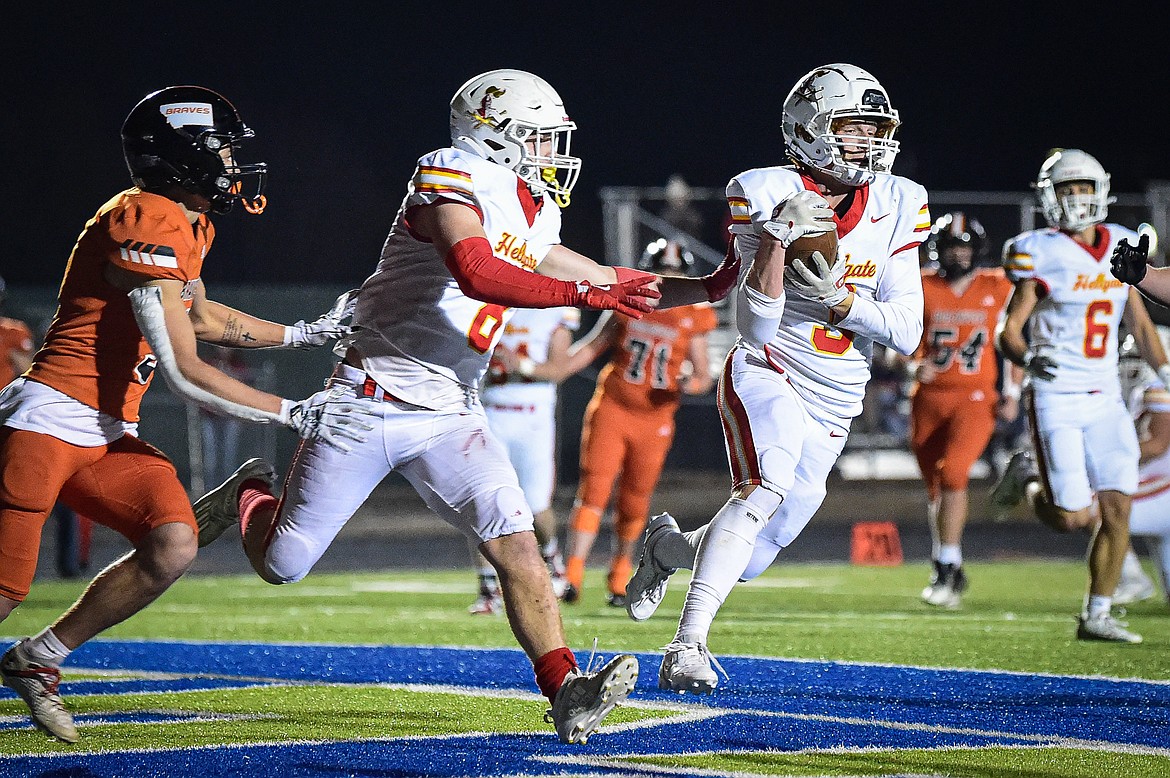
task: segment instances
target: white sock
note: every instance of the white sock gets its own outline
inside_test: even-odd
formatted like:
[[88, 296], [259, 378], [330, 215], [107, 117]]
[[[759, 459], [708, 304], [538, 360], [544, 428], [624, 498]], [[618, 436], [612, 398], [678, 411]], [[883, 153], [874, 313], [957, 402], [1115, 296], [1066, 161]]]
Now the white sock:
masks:
[[57, 637], [50, 628], [46, 628], [39, 634], [27, 640], [24, 644], [24, 651], [30, 659], [38, 664], [54, 667], [59, 667], [71, 652]]
[[1092, 619], [1110, 614], [1112, 601], [1112, 596], [1090, 595], [1087, 598], [1086, 610], [1088, 619]]
[[961, 546], [957, 544], [940, 544], [936, 558], [939, 563], [944, 564], [952, 564], [959, 568], [962, 563], [962, 557]]
[[548, 541], [541, 549], [541, 554], [543, 559], [548, 560], [556, 556], [559, 551], [559, 546], [558, 539], [555, 537]]
[[756, 537], [770, 517], [744, 500], [732, 497], [711, 521], [696, 554], [692, 579], [686, 597], [675, 640], [684, 643], [706, 643], [711, 624], [718, 610], [741, 576], [751, 559]]

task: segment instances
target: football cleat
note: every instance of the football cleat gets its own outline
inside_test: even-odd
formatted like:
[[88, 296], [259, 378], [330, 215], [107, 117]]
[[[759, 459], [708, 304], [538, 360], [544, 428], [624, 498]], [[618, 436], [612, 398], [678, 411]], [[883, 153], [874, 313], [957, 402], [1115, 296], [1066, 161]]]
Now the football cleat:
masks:
[[638, 565], [626, 588], [625, 607], [630, 618], [636, 621], [644, 621], [651, 617], [663, 600], [667, 589], [669, 578], [677, 570], [673, 568], [663, 568], [654, 560], [654, 548], [661, 539], [671, 533], [679, 533], [679, 527], [673, 518], [666, 512], [652, 518], [647, 525]]
[[1128, 605], [1148, 599], [1154, 596], [1156, 592], [1155, 583], [1138, 567], [1135, 571], [1129, 572], [1123, 567], [1121, 579], [1114, 593], [1112, 600], [1113, 605]]
[[198, 547], [203, 548], [221, 535], [227, 528], [238, 524], [240, 520], [238, 490], [246, 480], [260, 480], [271, 488], [275, 480], [275, 470], [271, 464], [260, 458], [252, 458], [243, 463], [224, 483], [204, 495], [194, 502], [193, 506], [198, 532]]
[[564, 680], [545, 716], [546, 721], [553, 724], [561, 741], [570, 744], [585, 744], [592, 733], [611, 710], [629, 696], [635, 686], [638, 675], [638, 664], [636, 658], [626, 653], [616, 657], [595, 673], [582, 673], [577, 669], [571, 670]]
[[1106, 613], [1093, 619], [1083, 615], [1079, 618], [1076, 636], [1078, 640], [1115, 642], [1133, 644], [1139, 644], [1143, 642], [1142, 636], [1126, 629], [1127, 624], [1119, 621], [1110, 614]]
[[619, 594], [610, 592], [607, 597], [607, 602], [608, 606], [618, 608], [624, 608], [628, 597], [624, 594]]
[[711, 694], [718, 685], [718, 677], [713, 666], [727, 678], [730, 678], [704, 644], [672, 642], [665, 649], [665, 653], [659, 670], [658, 687], [664, 690], [671, 690], [681, 694], [689, 691], [694, 694]]
[[78, 742], [79, 734], [72, 717], [59, 693], [60, 672], [58, 668], [35, 663], [24, 653], [23, 640], [10, 647], [0, 659], [0, 675], [5, 685], [16, 691], [29, 707], [34, 725], [39, 729], [64, 742], [73, 743]]
[[577, 587], [567, 581], [566, 581], [564, 589], [559, 599], [560, 599], [567, 604], [575, 604], [580, 598], [580, 592]]
[[468, 607], [468, 612], [473, 615], [502, 615], [505, 611], [503, 599], [499, 592], [491, 593], [481, 592], [476, 601]]
[[926, 604], [951, 609], [960, 608], [962, 595], [968, 587], [968, 583], [962, 567], [952, 564], [944, 564], [934, 560], [934, 571], [930, 585], [923, 589], [921, 597]]
[[990, 499], [993, 506], [1004, 510], [1009, 509], [1019, 504], [1025, 496], [1025, 487], [1028, 482], [1038, 477], [1038, 473], [1032, 453], [1026, 450], [1022, 450], [1014, 453], [1010, 459], [1000, 479], [993, 487], [990, 494]]

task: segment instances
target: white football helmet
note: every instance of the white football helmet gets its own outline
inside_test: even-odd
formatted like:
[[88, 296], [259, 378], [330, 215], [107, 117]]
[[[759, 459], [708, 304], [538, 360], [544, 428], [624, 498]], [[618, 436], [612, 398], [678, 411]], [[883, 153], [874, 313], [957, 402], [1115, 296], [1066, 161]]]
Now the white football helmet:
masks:
[[[790, 153], [797, 162], [820, 171], [849, 186], [859, 186], [869, 183], [877, 172], [889, 172], [900, 145], [892, 136], [900, 123], [897, 110], [892, 109], [886, 90], [870, 73], [854, 65], [835, 63], [816, 68], [801, 78], [788, 95], [783, 106], [782, 133]], [[858, 119], [877, 124], [877, 134], [871, 137], [839, 135], [837, 130], [848, 121]], [[865, 159], [861, 161], [846, 161], [843, 150], [846, 145], [865, 149]]]
[[563, 102], [555, 90], [542, 78], [522, 70], [500, 69], [475, 76], [458, 89], [451, 101], [450, 125], [452, 145], [511, 169], [533, 189], [550, 193], [561, 208], [566, 207], [581, 166], [581, 159], [569, 155], [571, 135], [576, 126], [565, 113]]
[[[1109, 195], [1110, 185], [1110, 176], [1092, 155], [1077, 149], [1053, 149], [1043, 163], [1034, 186], [1044, 216], [1050, 226], [1073, 231], [1078, 231], [1105, 221], [1109, 205], [1116, 200]], [[1056, 190], [1059, 185], [1074, 181], [1088, 181], [1094, 185], [1094, 193], [1058, 196]]]

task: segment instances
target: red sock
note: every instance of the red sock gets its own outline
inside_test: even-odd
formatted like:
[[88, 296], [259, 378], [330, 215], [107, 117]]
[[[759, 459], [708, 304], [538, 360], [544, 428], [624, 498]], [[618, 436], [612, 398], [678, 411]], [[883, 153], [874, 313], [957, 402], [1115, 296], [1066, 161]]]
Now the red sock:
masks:
[[537, 684], [543, 694], [552, 702], [569, 672], [579, 666], [571, 650], [566, 647], [562, 647], [544, 654], [535, 661], [534, 666]]
[[271, 494], [266, 483], [258, 479], [248, 479], [243, 482], [238, 490], [239, 510], [241, 518], [241, 534], [245, 534], [249, 520], [256, 511], [271, 507], [275, 512], [279, 502], [277, 498]]

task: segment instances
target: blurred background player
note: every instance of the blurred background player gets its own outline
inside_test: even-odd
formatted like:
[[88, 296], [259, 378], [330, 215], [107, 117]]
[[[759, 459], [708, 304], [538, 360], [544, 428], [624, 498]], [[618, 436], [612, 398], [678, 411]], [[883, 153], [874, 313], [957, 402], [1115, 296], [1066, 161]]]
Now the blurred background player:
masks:
[[[632, 551], [648, 520], [651, 499], [674, 438], [676, 413], [683, 393], [697, 395], [709, 393], [714, 385], [709, 363], [707, 334], [717, 326], [717, 318], [710, 304], [700, 304], [656, 311], [636, 320], [625, 316], [603, 314], [589, 335], [571, 347], [571, 368], [583, 369], [608, 351], [612, 355], [598, 377], [595, 391], [584, 413], [580, 454], [580, 480], [569, 525], [566, 602], [575, 602], [581, 596], [585, 566], [617, 483], [613, 518], [614, 540], [607, 580], [609, 605], [624, 607], [626, 586], [632, 570]], [[677, 243], [663, 238], [648, 245], [636, 267], [666, 276], [685, 276], [694, 271], [694, 257]]]
[[[1094, 157], [1078, 149], [1053, 149], [1043, 163], [1034, 186], [1048, 227], [1024, 232], [1005, 243], [1002, 263], [1015, 286], [996, 334], [996, 345], [1005, 358], [1024, 369], [1024, 399], [1035, 450], [1016, 452], [992, 492], [993, 503], [1008, 508], [1025, 499], [1041, 522], [1058, 531], [1095, 530], [1089, 553], [1089, 590], [1078, 622], [1077, 639], [1137, 643], [1143, 639], [1112, 616], [1112, 605], [1129, 542], [1131, 500], [1138, 487], [1139, 441], [1122, 396], [1118, 373], [1119, 328], [1123, 321], [1146, 361], [1162, 375], [1170, 371], [1161, 341], [1137, 290], [1109, 276], [1104, 263], [1122, 239], [1137, 244], [1135, 232], [1106, 220], [1110, 202], [1108, 174]], [[1099, 520], [1092, 508], [1094, 493], [1099, 507]]]
[[21, 320], [4, 316], [4, 305], [7, 295], [7, 290], [5, 280], [0, 276], [0, 388], [4, 387], [17, 377], [22, 374], [31, 366], [34, 346], [33, 334], [28, 324]]
[[[563, 597], [567, 584], [563, 559], [559, 546], [557, 516], [552, 504], [556, 483], [556, 463], [557, 385], [570, 375], [568, 354], [575, 334], [580, 328], [580, 311], [575, 307], [540, 309], [518, 309], [506, 325], [493, 353], [481, 395], [489, 425], [507, 452], [534, 518], [534, 530], [557, 597]], [[502, 614], [503, 603], [496, 571], [478, 549], [478, 544], [472, 541], [472, 552], [478, 571], [479, 596], [469, 608], [471, 614]]]
[[[748, 170], [732, 178], [726, 187], [735, 249], [747, 273], [736, 298], [735, 316], [739, 337], [725, 364], [717, 393], [733, 484], [730, 499], [709, 523], [685, 535], [667, 513], [649, 522], [637, 571], [627, 586], [627, 613], [636, 620], [649, 618], [663, 598], [670, 575], [679, 567], [694, 570], [675, 635], [666, 649], [659, 672], [659, 688], [709, 694], [719, 682], [706, 641], [715, 616], [736, 583], [756, 578], [799, 534], [825, 499], [827, 478], [845, 444], [852, 421], [861, 411], [876, 341], [907, 356], [921, 343], [923, 304], [918, 248], [931, 229], [925, 188], [890, 171], [900, 145], [893, 136], [901, 121], [881, 84], [868, 72], [852, 64], [837, 63], [816, 68], [798, 79], [783, 103], [782, 129], [791, 165]], [[814, 253], [805, 260], [787, 257], [787, 250], [798, 237], [824, 234], [835, 229], [839, 242], [836, 258]]]
[[561, 244], [561, 207], [567, 207], [582, 161], [568, 152], [574, 127], [560, 97], [548, 83], [532, 73], [504, 68], [474, 76], [456, 91], [449, 108], [451, 145], [420, 157], [375, 269], [361, 286], [347, 351], [329, 383], [377, 416], [378, 432], [347, 457], [310, 442], [295, 454], [280, 501], [263, 484], [228, 481], [200, 504], [226, 522], [239, 521], [247, 557], [258, 574], [273, 585], [301, 581], [373, 490], [392, 471], [400, 472], [435, 513], [473, 540], [497, 572], [510, 628], [532, 664], [540, 692], [552, 703], [547, 717], [564, 743], [583, 743], [611, 709], [632, 690], [638, 673], [634, 656], [617, 655], [596, 672], [582, 672], [567, 644], [558, 604], [533, 528], [533, 517], [507, 454], [488, 424], [478, 391], [494, 348], [516, 308], [586, 307], [617, 310], [636, 318], [654, 309], [720, 299], [733, 287], [739, 266], [731, 259], [702, 279], [665, 278], [631, 268], [603, 266]]
[[[184, 573], [195, 557], [201, 525], [168, 457], [136, 436], [140, 403], [157, 369], [178, 396], [251, 421], [287, 423], [305, 437], [334, 436], [337, 432], [320, 428], [321, 419], [351, 409], [323, 394], [298, 403], [256, 391], [202, 362], [196, 354], [196, 340], [238, 347], [321, 346], [343, 333], [341, 306], [312, 324], [282, 325], [264, 321], [208, 300], [199, 274], [216, 232], [207, 213], [226, 214], [238, 201], [251, 213], [263, 210], [264, 164], [239, 165], [234, 155], [239, 142], [253, 135], [232, 104], [216, 92], [197, 86], [177, 86], [151, 93], [132, 109], [122, 127], [123, 149], [134, 186], [111, 197], [85, 226], [72, 251], [60, 289], [58, 310], [29, 370], [0, 394], [0, 621], [25, 600], [34, 577], [43, 523], [59, 497], [71, 508], [127, 537], [134, 549], [101, 572], [66, 613], [34, 637], [19, 640], [0, 657], [0, 677], [29, 705], [35, 725], [60, 740], [75, 742], [79, 734], [58, 690], [61, 663], [81, 644], [146, 607]], [[271, 470], [254, 470], [250, 477], [270, 483]]]
[[[1156, 375], [1141, 356], [1132, 337], [1127, 336], [1119, 351], [1119, 371], [1123, 395], [1138, 432], [1140, 454], [1138, 488], [1133, 497], [1130, 519], [1130, 533], [1132, 537], [1140, 537], [1148, 544], [1160, 578], [1163, 594], [1170, 604], [1170, 390], [1165, 382]], [[1122, 585], [1130, 578], [1130, 585], [1123, 598], [1121, 585], [1113, 598], [1115, 603], [1138, 601], [1154, 595], [1154, 589], [1132, 551], [1126, 558], [1127, 575], [1123, 574]], [[1170, 328], [1159, 326], [1158, 331], [1165, 348], [1170, 343]]]
[[997, 417], [1009, 422], [1018, 414], [1018, 388], [1012, 380], [1001, 398], [996, 389], [999, 370], [993, 340], [996, 323], [1012, 286], [1000, 269], [984, 267], [988, 254], [987, 236], [981, 224], [960, 211], [943, 214], [934, 224], [925, 245], [930, 268], [923, 271], [924, 323], [923, 339], [911, 363], [913, 376], [910, 441], [928, 492], [928, 520], [932, 536], [932, 577], [921, 597], [927, 604], [957, 609], [968, 584], [962, 565], [961, 541], [969, 510], [968, 489], [970, 469], [983, 453], [995, 429]]

